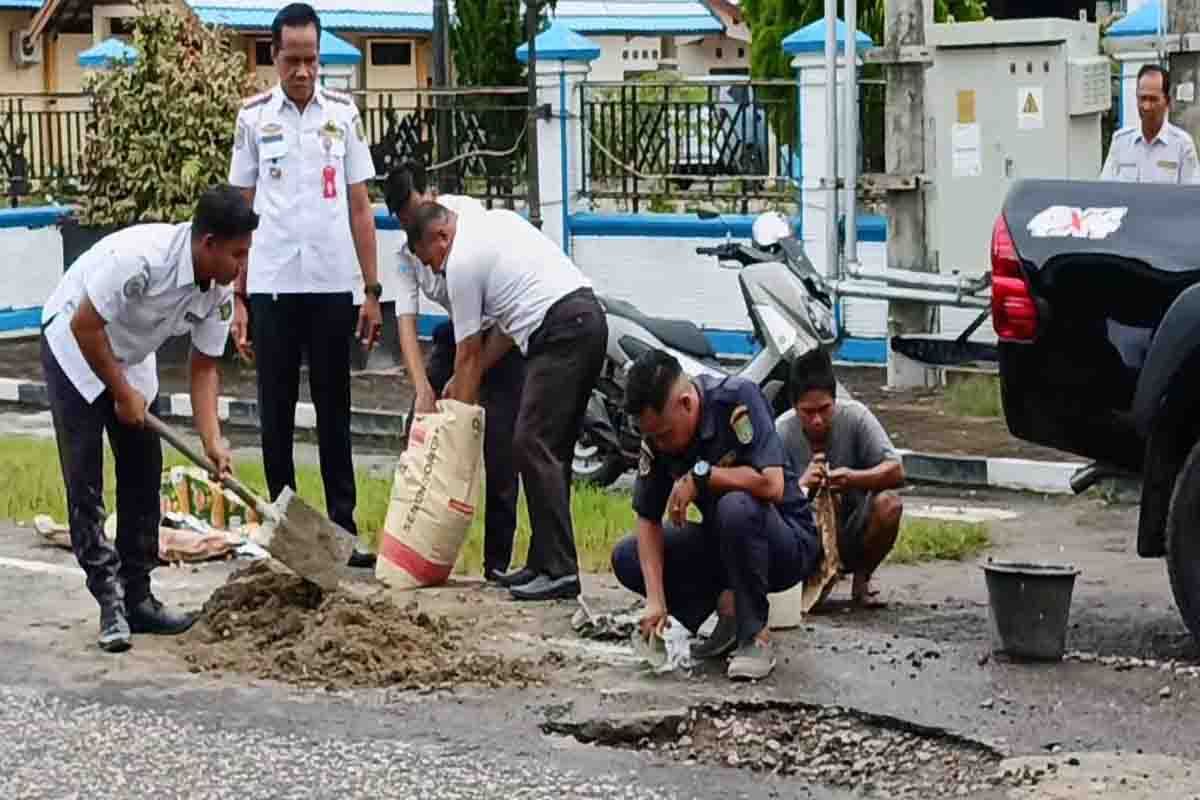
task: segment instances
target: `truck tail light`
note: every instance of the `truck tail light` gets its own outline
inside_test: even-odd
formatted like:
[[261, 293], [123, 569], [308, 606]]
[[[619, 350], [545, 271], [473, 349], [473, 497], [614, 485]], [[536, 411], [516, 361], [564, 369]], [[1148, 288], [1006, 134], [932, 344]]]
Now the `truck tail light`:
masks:
[[991, 244], [992, 286], [991, 302], [993, 325], [999, 339], [1008, 342], [1031, 343], [1035, 338], [1038, 326], [1038, 310], [1021, 267], [1021, 263], [1004, 217], [1000, 215], [995, 222]]

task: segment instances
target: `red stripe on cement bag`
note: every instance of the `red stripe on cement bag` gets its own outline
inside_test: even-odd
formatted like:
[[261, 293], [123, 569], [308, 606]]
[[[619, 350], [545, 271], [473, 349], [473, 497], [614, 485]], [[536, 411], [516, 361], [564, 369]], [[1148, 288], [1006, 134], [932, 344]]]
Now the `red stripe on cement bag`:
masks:
[[467, 405], [451, 400], [442, 400], [435, 413], [422, 416], [414, 426], [396, 469], [388, 511], [380, 537], [376, 576], [391, 587], [405, 589], [436, 585], [444, 582], [453, 568], [474, 517], [481, 482], [484, 412], [481, 407]]

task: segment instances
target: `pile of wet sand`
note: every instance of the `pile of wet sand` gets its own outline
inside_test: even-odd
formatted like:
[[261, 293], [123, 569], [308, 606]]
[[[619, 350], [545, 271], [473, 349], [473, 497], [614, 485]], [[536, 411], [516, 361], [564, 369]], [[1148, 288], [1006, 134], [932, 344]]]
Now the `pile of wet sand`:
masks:
[[420, 612], [414, 604], [403, 608], [381, 594], [361, 597], [342, 588], [329, 594], [296, 576], [273, 569], [264, 561], [233, 574], [208, 600], [196, 625], [180, 641], [184, 658], [194, 672], [234, 672], [306, 686], [319, 686], [331, 689], [382, 687], [405, 689], [426, 689], [471, 684], [493, 687], [535, 684], [540, 676], [532, 662], [477, 652], [467, 641], [466, 635], [450, 621]]

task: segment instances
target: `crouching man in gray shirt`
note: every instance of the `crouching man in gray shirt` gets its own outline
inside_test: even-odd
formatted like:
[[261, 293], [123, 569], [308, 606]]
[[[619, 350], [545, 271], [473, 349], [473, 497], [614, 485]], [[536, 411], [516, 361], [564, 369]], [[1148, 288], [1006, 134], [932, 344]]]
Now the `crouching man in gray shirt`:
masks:
[[810, 493], [825, 480], [838, 496], [838, 546], [844, 572], [853, 573], [852, 600], [857, 605], [875, 607], [883, 605], [871, 580], [874, 572], [894, 546], [899, 533], [903, 508], [900, 498], [892, 491], [903, 485], [905, 477], [901, 459], [879, 421], [863, 404], [851, 399], [836, 399], [837, 384], [829, 354], [817, 349], [796, 360], [792, 367], [790, 379], [794, 408], [780, 416], [776, 423], [777, 430], [798, 471], [802, 471], [801, 484]]

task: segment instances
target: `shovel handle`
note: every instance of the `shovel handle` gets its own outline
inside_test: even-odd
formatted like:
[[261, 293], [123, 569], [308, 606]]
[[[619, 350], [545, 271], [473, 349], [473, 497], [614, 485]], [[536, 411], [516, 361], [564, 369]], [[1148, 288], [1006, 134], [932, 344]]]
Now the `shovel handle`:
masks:
[[[172, 429], [154, 415], [148, 411], [145, 413], [146, 426], [164, 439], [189, 459], [212, 475], [218, 475], [216, 466], [207, 456], [197, 451]], [[232, 475], [220, 476], [220, 483], [261, 514], [266, 504]]]

